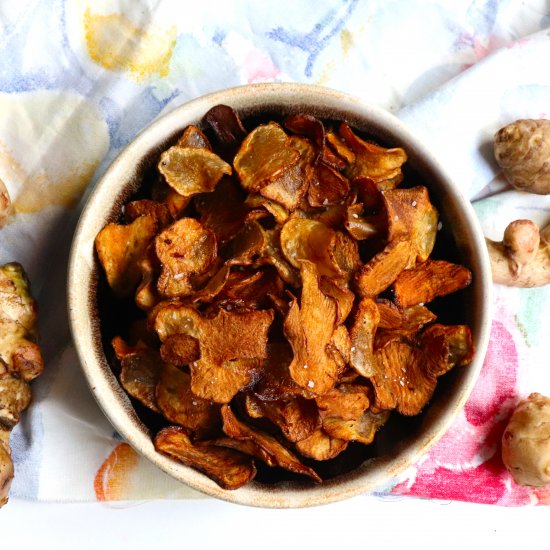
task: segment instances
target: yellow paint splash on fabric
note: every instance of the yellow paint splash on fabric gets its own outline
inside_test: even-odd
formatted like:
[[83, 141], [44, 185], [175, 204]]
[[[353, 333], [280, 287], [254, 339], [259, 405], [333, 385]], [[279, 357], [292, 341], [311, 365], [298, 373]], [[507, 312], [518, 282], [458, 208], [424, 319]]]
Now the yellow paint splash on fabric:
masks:
[[341, 49], [344, 57], [347, 56], [351, 48], [354, 44], [353, 34], [347, 29], [343, 29], [340, 34], [340, 39]]
[[176, 26], [165, 29], [151, 27], [146, 30], [138, 27], [123, 14], [114, 13], [109, 15], [93, 14], [88, 7], [84, 14], [84, 26], [86, 43], [89, 55], [94, 62], [111, 71], [127, 71], [137, 80], [148, 78], [156, 74], [162, 77], [168, 76], [171, 59], [176, 42]]

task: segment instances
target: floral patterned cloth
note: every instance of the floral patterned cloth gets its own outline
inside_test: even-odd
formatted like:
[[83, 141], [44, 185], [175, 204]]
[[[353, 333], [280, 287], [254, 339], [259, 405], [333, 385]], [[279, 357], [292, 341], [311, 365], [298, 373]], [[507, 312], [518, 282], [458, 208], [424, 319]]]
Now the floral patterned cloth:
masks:
[[[123, 147], [154, 118], [199, 95], [233, 85], [266, 81], [294, 81], [316, 83], [349, 92], [396, 113], [426, 141], [473, 202], [487, 236], [499, 239], [509, 220], [528, 217], [541, 224], [550, 222], [550, 200], [511, 191], [501, 179], [488, 147], [495, 129], [517, 118], [550, 116], [550, 75], [545, 68], [550, 54], [550, 11], [543, 0], [378, 1], [330, 0], [260, 3], [247, 0], [232, 3], [207, 0], [193, 4], [170, 0], [20, 0], [0, 5], [0, 112], [0, 178], [6, 183], [14, 203], [15, 215], [0, 232], [0, 262], [18, 260], [25, 265], [40, 303], [42, 341], [48, 368], [34, 385], [35, 401], [11, 436], [16, 473], [11, 495], [49, 501], [101, 500], [198, 497], [198, 493], [172, 480], [140, 457], [116, 435], [93, 400], [85, 382], [69, 337], [65, 305], [65, 271], [71, 235], [88, 192]], [[550, 340], [546, 336], [550, 288], [521, 290], [496, 287], [495, 314], [488, 356], [473, 394], [451, 429], [426, 457], [382, 490], [386, 493], [507, 505], [550, 504], [550, 490], [516, 487], [500, 462], [499, 441], [506, 421], [517, 400], [533, 391], [550, 394]]]

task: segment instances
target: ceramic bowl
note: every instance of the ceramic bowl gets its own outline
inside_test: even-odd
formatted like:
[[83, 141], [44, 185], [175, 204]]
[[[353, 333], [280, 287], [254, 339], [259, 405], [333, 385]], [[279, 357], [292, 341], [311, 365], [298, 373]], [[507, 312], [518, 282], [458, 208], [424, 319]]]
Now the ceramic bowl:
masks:
[[[419, 460], [445, 432], [464, 405], [477, 379], [486, 351], [490, 326], [490, 269], [483, 236], [470, 202], [458, 192], [459, 186], [445, 172], [429, 150], [394, 116], [357, 98], [334, 90], [302, 84], [261, 84], [228, 89], [195, 99], [159, 118], [135, 138], [111, 165], [90, 196], [81, 216], [74, 238], [69, 265], [68, 298], [71, 329], [82, 367], [94, 396], [112, 424], [134, 449], [174, 478], [208, 495], [237, 503], [266, 507], [302, 507], [338, 501], [358, 494], [390, 487], [398, 475]], [[94, 251], [94, 238], [104, 225], [117, 219], [121, 206], [139, 187], [145, 172], [155, 166], [161, 152], [174, 143], [185, 126], [200, 123], [202, 116], [213, 106], [220, 103], [232, 106], [242, 118], [273, 115], [282, 116], [295, 113], [308, 113], [324, 119], [344, 120], [385, 146], [402, 146], [408, 153], [408, 169], [428, 187], [432, 200], [438, 209], [443, 224], [439, 237], [450, 252], [451, 258], [468, 266], [473, 271], [473, 283], [454, 305], [459, 322], [469, 323], [477, 352], [474, 361], [467, 367], [454, 369], [440, 380], [435, 394], [423, 413], [417, 417], [402, 420], [381, 430], [368, 453], [361, 462], [318, 485], [308, 481], [253, 482], [237, 491], [226, 491], [202, 474], [156, 452], [147, 429], [135, 412], [127, 396], [110, 368], [103, 345], [98, 304], [98, 264]]]

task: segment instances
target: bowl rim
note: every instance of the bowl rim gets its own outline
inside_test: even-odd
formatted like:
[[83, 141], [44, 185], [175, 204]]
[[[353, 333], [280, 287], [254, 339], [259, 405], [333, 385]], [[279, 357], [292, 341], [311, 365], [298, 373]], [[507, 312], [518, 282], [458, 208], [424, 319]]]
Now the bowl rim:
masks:
[[[388, 111], [347, 93], [316, 85], [287, 83], [264, 83], [239, 86], [220, 90], [189, 101], [157, 118], [137, 135], [118, 155], [104, 173], [88, 196], [78, 221], [71, 246], [68, 267], [67, 301], [70, 329], [81, 367], [93, 395], [106, 417], [125, 440], [141, 455], [176, 479], [208, 495], [234, 503], [271, 508], [305, 507], [330, 503], [382, 488], [415, 463], [443, 436], [465, 404], [476, 382], [484, 360], [490, 336], [492, 309], [492, 286], [490, 264], [481, 226], [470, 202], [427, 147], [406, 125]], [[472, 254], [478, 265], [476, 300], [480, 310], [478, 335], [475, 340], [476, 354], [461, 382], [460, 391], [452, 393], [449, 412], [435, 421], [429, 434], [424, 434], [408, 453], [407, 458], [369, 459], [368, 480], [352, 475], [325, 482], [321, 485], [303, 488], [285, 482], [273, 487], [249, 485], [235, 491], [224, 490], [204, 475], [155, 452], [151, 439], [141, 428], [136, 415], [129, 410], [130, 402], [113, 383], [114, 375], [104, 371], [106, 362], [102, 349], [97, 349], [97, 328], [92, 321], [94, 304], [90, 298], [90, 276], [94, 268], [94, 236], [105, 223], [106, 217], [98, 216], [98, 212], [105, 212], [105, 205], [112, 207], [114, 197], [124, 189], [139, 170], [139, 162], [153, 147], [151, 141], [159, 143], [191, 123], [200, 120], [211, 106], [222, 103], [238, 107], [245, 102], [249, 106], [307, 103], [310, 107], [321, 103], [324, 108], [351, 109], [358, 118], [385, 128], [402, 143], [412, 144], [416, 155], [430, 166], [466, 221]]]

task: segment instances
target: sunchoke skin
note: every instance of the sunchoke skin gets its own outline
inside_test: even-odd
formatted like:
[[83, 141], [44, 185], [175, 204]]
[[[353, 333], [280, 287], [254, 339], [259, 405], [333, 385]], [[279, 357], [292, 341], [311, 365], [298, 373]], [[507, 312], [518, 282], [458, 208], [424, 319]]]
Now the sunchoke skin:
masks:
[[14, 473], [9, 444], [10, 431], [19, 421], [21, 412], [29, 406], [31, 399], [31, 391], [29, 382], [43, 371], [43, 361], [40, 349], [36, 341], [37, 308], [36, 303], [30, 293], [27, 277], [21, 265], [17, 263], [10, 263], [0, 266], [0, 507], [7, 502], [9, 490]]
[[12, 210], [11, 201], [8, 191], [3, 181], [0, 178], [0, 228], [5, 225], [10, 215]]
[[491, 265], [493, 281], [498, 284], [527, 288], [543, 286], [550, 283], [550, 224], [540, 231], [534, 223], [528, 220], [516, 220], [506, 228], [502, 243], [486, 239]]
[[511, 185], [518, 190], [538, 194], [550, 194], [550, 120], [540, 119], [520, 119], [502, 128], [495, 134], [494, 143], [494, 155], [506, 178]]
[[538, 393], [533, 393], [518, 405], [511, 417], [502, 438], [502, 459], [504, 464], [518, 484], [538, 487], [550, 484], [550, 399]]

